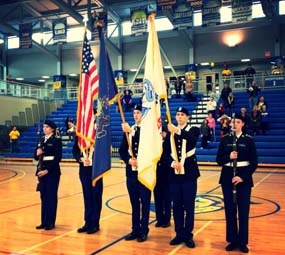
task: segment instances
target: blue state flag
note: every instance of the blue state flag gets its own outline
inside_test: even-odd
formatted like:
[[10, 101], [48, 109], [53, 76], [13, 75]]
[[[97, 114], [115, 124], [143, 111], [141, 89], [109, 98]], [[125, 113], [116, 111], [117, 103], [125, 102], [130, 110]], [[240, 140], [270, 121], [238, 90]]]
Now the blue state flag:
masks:
[[93, 166], [92, 173], [93, 185], [95, 185], [97, 180], [101, 178], [107, 171], [111, 169], [111, 134], [110, 111], [110, 104], [115, 100], [118, 93], [110, 61], [109, 56], [106, 50], [104, 38], [101, 27], [99, 27], [100, 46], [99, 67], [99, 85], [97, 105], [97, 112], [95, 125], [96, 133], [95, 145], [93, 159]]

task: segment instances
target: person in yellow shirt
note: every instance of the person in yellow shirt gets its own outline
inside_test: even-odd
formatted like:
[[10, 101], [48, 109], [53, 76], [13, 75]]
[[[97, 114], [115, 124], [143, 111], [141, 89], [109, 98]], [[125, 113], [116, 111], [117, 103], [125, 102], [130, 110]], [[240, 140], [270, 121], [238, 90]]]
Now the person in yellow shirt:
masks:
[[11, 152], [13, 153], [17, 152], [18, 146], [18, 140], [20, 136], [20, 132], [18, 131], [16, 126], [13, 126], [13, 127], [9, 134], [11, 147]]

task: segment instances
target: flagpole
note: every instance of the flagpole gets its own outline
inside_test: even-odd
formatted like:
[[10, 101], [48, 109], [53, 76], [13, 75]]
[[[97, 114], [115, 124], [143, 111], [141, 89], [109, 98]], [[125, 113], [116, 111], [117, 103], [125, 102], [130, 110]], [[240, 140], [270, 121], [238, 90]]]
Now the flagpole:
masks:
[[[122, 107], [122, 106], [120, 98], [120, 94], [118, 93], [116, 97], [117, 97], [117, 101], [120, 114], [121, 115], [122, 123], [126, 123], [124, 113]], [[131, 155], [132, 158], [134, 158], [134, 155], [132, 150], [130, 141], [129, 136], [127, 132], [125, 132], [126, 137], [129, 149], [129, 151]]]

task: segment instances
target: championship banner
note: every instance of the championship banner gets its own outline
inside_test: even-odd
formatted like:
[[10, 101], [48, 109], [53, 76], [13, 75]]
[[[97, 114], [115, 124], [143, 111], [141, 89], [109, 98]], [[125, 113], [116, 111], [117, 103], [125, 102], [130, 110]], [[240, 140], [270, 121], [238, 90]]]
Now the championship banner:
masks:
[[185, 0], [188, 5], [189, 5], [194, 9], [202, 9], [203, 1], [201, 0]]
[[172, 23], [173, 23], [174, 30], [179, 30], [192, 28], [193, 26], [193, 14], [192, 7], [184, 4], [179, 4], [181, 5], [177, 5], [176, 7], [173, 11], [173, 19]]
[[131, 35], [135, 36], [142, 35], [146, 33], [147, 33], [147, 21], [146, 8], [142, 7], [139, 7], [139, 10], [138, 8], [134, 9], [131, 10], [131, 23], [132, 21], [131, 30]]
[[184, 70], [185, 68], [185, 77], [186, 81], [190, 81], [189, 80], [191, 81], [196, 80], [197, 76], [196, 78], [197, 70], [197, 65], [195, 64], [187, 64], [189, 65], [185, 65]]
[[220, 7], [222, 6], [217, 6], [215, 7], [207, 8], [203, 8], [202, 11], [202, 26], [208, 26], [219, 25], [220, 23], [220, 17], [221, 19], [220, 11]]
[[25, 24], [20, 24], [19, 27], [19, 47], [20, 49], [24, 49], [31, 48], [32, 46], [32, 23], [27, 23]]
[[176, 5], [176, 0], [157, 0], [157, 9], [160, 10], [169, 10], [173, 9], [174, 5]]
[[90, 25], [89, 23], [91, 34], [91, 41], [99, 42], [100, 40], [98, 27], [102, 27], [102, 33], [104, 36], [104, 38], [107, 38], [107, 13], [105, 12], [98, 12], [94, 11], [90, 20]]
[[252, 0], [232, 0], [232, 22], [234, 23], [250, 21], [252, 20]]
[[66, 18], [61, 18], [63, 19], [60, 19], [53, 21], [52, 25], [53, 27], [53, 42], [54, 44], [61, 43], [66, 43], [67, 35], [67, 22]]
[[58, 89], [66, 87], [66, 76], [60, 75], [54, 75], [53, 78], [53, 89]]

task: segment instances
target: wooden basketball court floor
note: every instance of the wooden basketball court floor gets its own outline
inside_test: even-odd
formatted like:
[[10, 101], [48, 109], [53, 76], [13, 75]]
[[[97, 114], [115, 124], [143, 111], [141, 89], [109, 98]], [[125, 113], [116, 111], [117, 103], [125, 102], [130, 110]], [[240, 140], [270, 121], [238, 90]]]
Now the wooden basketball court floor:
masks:
[[[40, 202], [39, 193], [35, 191], [36, 179], [34, 175], [35, 167], [32, 163], [16, 163], [1, 161], [0, 169], [0, 255], [47, 255], [124, 254], [141, 254], [145, 255], [172, 254], [192, 254], [203, 255], [240, 254], [239, 251], [226, 252], [224, 248], [226, 244], [225, 239], [225, 224], [221, 189], [218, 183], [220, 168], [216, 166], [200, 166], [201, 176], [198, 182], [198, 194], [196, 200], [194, 238], [196, 245], [196, 249], [189, 249], [184, 245], [170, 246], [169, 241], [175, 236], [173, 220], [169, 228], [155, 228], [155, 221], [154, 206], [152, 201], [150, 220], [150, 230], [148, 240], [142, 243], [134, 241], [125, 241], [123, 237], [131, 231], [131, 224], [130, 205], [125, 183], [125, 167], [118, 162], [114, 162], [109, 173], [104, 179], [103, 205], [100, 224], [100, 231], [94, 234], [77, 233], [77, 228], [83, 225], [83, 202], [81, 186], [78, 173], [78, 167], [76, 163], [62, 163], [62, 175], [60, 181], [56, 229], [48, 231], [34, 229], [40, 222]], [[254, 175], [255, 186], [252, 193], [250, 219], [249, 254], [265, 255], [270, 254], [285, 254], [285, 231], [284, 227], [285, 219], [284, 207], [285, 203], [285, 168], [269, 167], [259, 167]]]

